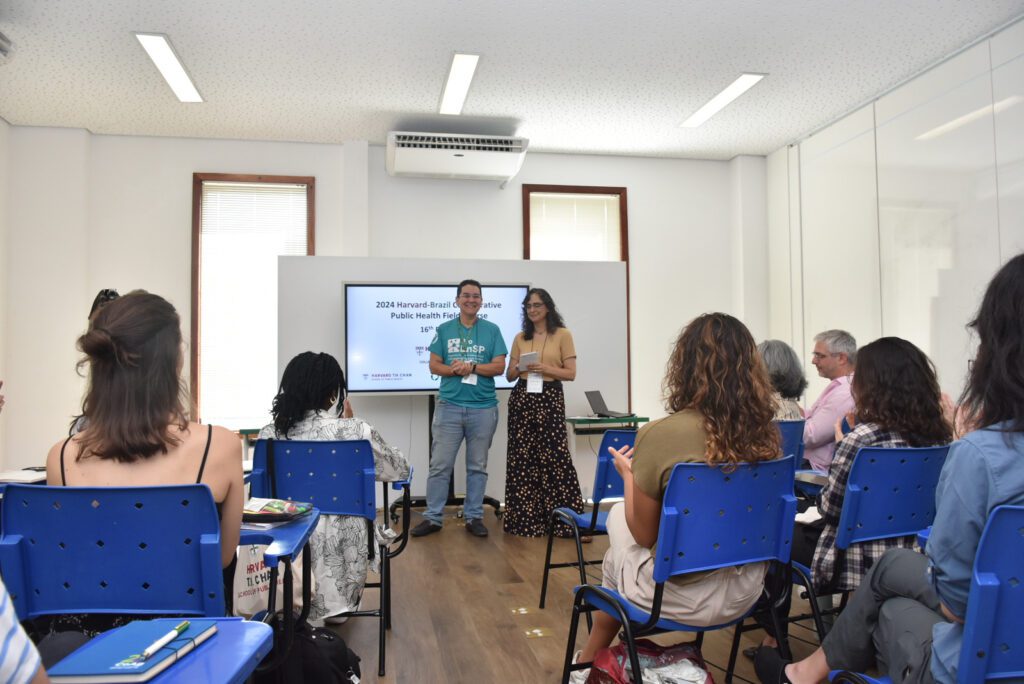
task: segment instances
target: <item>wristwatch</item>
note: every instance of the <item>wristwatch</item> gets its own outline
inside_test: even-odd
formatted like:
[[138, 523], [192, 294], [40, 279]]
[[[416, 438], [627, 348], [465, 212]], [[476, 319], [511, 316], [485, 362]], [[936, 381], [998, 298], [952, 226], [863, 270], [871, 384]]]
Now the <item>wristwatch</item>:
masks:
[[475, 363], [472, 364], [471, 373], [476, 373], [477, 366], [477, 363], [473, 362]]

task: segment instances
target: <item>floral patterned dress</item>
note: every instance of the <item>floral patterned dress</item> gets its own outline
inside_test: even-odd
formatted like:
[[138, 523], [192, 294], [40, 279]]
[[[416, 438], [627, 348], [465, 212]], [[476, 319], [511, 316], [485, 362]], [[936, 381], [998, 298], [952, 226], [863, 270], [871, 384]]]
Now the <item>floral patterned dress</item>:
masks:
[[[312, 571], [315, 580], [311, 600], [309, 619], [319, 621], [323, 618], [358, 609], [369, 569], [368, 548], [368, 526], [365, 518], [337, 515], [322, 515], [310, 540]], [[321, 441], [367, 439], [372, 446], [377, 481], [393, 481], [405, 479], [409, 476], [409, 464], [405, 456], [397, 449], [388, 445], [371, 425], [359, 418], [341, 418], [324, 411], [311, 411], [288, 431], [287, 439]], [[284, 439], [271, 423], [260, 431], [259, 438]]]

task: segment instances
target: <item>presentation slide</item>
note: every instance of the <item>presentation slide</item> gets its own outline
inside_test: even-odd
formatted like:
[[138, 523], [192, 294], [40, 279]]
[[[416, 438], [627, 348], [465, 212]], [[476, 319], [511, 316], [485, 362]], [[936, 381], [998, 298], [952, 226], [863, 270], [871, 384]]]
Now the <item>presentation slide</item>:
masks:
[[[345, 371], [349, 392], [410, 392], [437, 391], [441, 379], [430, 373], [428, 347], [434, 336], [436, 326], [460, 314], [455, 302], [457, 283], [440, 285], [345, 284]], [[527, 285], [503, 285], [482, 287], [483, 300], [478, 316], [498, 325], [509, 350], [515, 336], [522, 328], [522, 303], [528, 289]], [[513, 386], [502, 375], [494, 378], [497, 389], [508, 389]]]

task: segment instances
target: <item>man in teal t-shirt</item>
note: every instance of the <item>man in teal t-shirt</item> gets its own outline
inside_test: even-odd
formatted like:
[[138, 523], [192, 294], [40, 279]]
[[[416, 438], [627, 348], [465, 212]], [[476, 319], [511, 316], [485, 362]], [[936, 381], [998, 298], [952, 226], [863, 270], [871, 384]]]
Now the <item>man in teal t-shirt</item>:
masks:
[[483, 300], [480, 283], [474, 280], [464, 280], [458, 286], [456, 303], [461, 315], [440, 325], [429, 347], [431, 373], [441, 377], [439, 397], [433, 417], [431, 455], [427, 488], [427, 508], [424, 521], [411, 531], [418, 538], [441, 530], [443, 522], [443, 509], [448, 497], [448, 486], [460, 444], [466, 440], [466, 494], [464, 504], [467, 531], [478, 537], [486, 537], [488, 532], [482, 521], [487, 475], [487, 456], [498, 421], [498, 413], [494, 377], [504, 372], [507, 349], [498, 326], [477, 316]]

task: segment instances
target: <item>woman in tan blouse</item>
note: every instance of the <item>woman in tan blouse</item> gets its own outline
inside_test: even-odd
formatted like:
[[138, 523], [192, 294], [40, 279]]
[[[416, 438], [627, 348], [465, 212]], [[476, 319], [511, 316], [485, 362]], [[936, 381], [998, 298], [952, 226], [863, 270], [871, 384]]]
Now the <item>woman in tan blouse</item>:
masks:
[[[523, 329], [513, 341], [506, 378], [510, 381], [518, 380], [509, 400], [506, 486], [503, 528], [506, 533], [530, 537], [545, 536], [551, 511], [562, 506], [582, 511], [583, 505], [578, 478], [569, 453], [565, 423], [565, 408], [562, 382], [573, 381], [576, 374], [576, 354], [572, 337], [548, 292], [538, 287], [529, 290], [523, 304]], [[520, 357], [534, 351], [538, 358], [523, 372], [519, 371]], [[556, 531], [560, 536], [569, 536], [572, 532], [561, 524]]]

